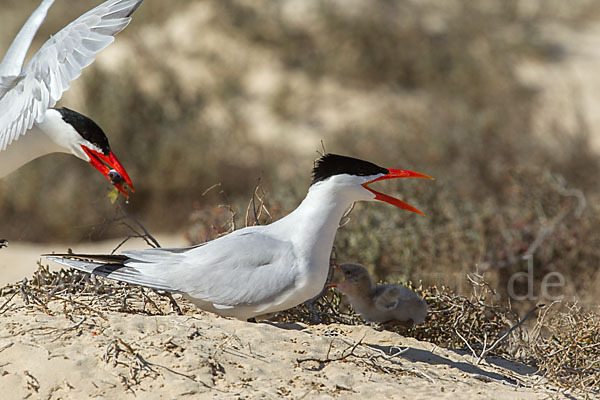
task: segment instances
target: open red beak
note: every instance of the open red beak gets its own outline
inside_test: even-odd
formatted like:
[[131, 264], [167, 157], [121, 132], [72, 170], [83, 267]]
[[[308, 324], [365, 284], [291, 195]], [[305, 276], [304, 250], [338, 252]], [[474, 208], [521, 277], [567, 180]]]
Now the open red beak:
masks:
[[[82, 145], [82, 148], [90, 158], [90, 164], [96, 168], [101, 173], [127, 198], [129, 198], [129, 194], [125, 188], [122, 181], [124, 181], [128, 186], [132, 193], [135, 191], [132, 183], [126, 171], [111, 150], [108, 156]], [[116, 180], [115, 177], [116, 174], [109, 174], [112, 170], [116, 171], [122, 179]]]
[[426, 215], [416, 208], [400, 200], [376, 191], [368, 187], [368, 185], [377, 181], [398, 178], [423, 178], [433, 180], [435, 179], [425, 174], [407, 170], [393, 169], [389, 169], [389, 173], [385, 175], [362, 184], [364, 188], [375, 194], [375, 199], [378, 200], [383, 201], [403, 209], [423, 215]]

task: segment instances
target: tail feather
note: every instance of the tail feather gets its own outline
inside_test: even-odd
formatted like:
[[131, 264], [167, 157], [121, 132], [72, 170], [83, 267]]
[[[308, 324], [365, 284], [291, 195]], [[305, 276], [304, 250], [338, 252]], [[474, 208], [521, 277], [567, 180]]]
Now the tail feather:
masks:
[[82, 261], [102, 262], [114, 264], [121, 264], [129, 259], [129, 257], [122, 255], [94, 254], [90, 254], [56, 253], [49, 254], [42, 254], [43, 257], [73, 258]]
[[47, 254], [42, 255], [48, 259], [84, 272], [105, 277], [110, 279], [142, 286], [154, 289], [163, 290], [171, 292], [180, 292], [158, 278], [146, 275], [141, 271], [135, 268], [123, 264], [130, 258], [120, 255], [91, 255], [69, 254]]

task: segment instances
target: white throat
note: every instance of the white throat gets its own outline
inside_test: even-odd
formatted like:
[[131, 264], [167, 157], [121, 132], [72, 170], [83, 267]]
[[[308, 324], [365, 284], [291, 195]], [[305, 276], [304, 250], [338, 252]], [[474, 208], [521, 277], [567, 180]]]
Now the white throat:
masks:
[[8, 145], [5, 150], [0, 152], [0, 178], [5, 176], [29, 162], [44, 155], [57, 152], [70, 153], [86, 161], [90, 159], [80, 147], [85, 141], [75, 130], [71, 125], [64, 122], [59, 112], [53, 109], [48, 109], [45, 113], [44, 118], [40, 123], [36, 123], [26, 132]]
[[339, 223], [344, 213], [354, 201], [364, 199], [357, 199], [350, 196], [330, 181], [324, 181], [311, 186], [306, 197], [294, 211], [285, 217], [269, 225], [269, 230], [280, 237], [286, 237], [293, 242], [297, 257], [305, 264], [301, 267], [308, 272], [305, 276], [311, 281], [302, 283], [314, 290], [314, 295], [318, 294], [325, 283], [328, 273], [330, 255]]

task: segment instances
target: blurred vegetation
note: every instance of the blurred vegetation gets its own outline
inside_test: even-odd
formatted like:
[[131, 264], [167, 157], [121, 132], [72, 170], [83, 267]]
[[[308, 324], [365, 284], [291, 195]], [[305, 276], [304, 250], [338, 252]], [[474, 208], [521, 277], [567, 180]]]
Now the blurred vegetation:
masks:
[[[591, 134], [582, 117], [574, 135], [556, 128], [541, 134], [535, 132], [536, 116], [540, 113], [539, 90], [520, 81], [517, 67], [526, 60], [557, 64], [569, 55], [542, 30], [552, 24], [579, 28], [598, 19], [599, 3], [591, 1], [561, 2], [491, 1], [312, 1], [181, 1], [144, 3], [134, 16], [134, 20], [106, 52], [112, 55], [93, 64], [63, 97], [62, 104], [88, 114], [102, 126], [137, 188], [127, 208], [152, 231], [190, 231], [190, 241], [202, 241], [215, 232], [201, 222], [211, 218], [218, 204], [227, 204], [237, 211], [237, 225], [242, 227], [248, 200], [260, 177], [273, 219], [285, 215], [299, 203], [310, 181], [310, 168], [323, 139], [327, 151], [359, 157], [387, 167], [421, 171], [437, 178], [434, 182], [415, 180], [381, 185], [390, 196], [399, 190], [403, 199], [423, 210], [428, 216], [411, 215], [382, 204], [358, 204], [335, 242], [340, 261], [368, 264], [378, 279], [423, 280], [424, 284], [443, 283], [461, 292], [468, 272], [480, 269], [506, 299], [507, 282], [515, 272], [528, 271], [523, 255], [532, 255], [536, 297], [542, 277], [550, 271], [562, 272], [567, 286], [560, 294], [595, 303], [600, 280], [597, 268], [600, 263], [600, 158], [590, 144]], [[47, 156], [4, 179], [0, 187], [0, 216], [3, 236], [15, 240], [78, 240], [90, 236], [123, 234], [102, 226], [116, 214], [105, 194], [111, 189], [95, 170], [68, 156]], [[80, 2], [65, 0], [54, 4], [44, 35], [82, 13]], [[11, 1], [5, 6], [26, 18], [24, 3]], [[515, 292], [527, 294], [527, 281], [518, 280]], [[205, 190], [218, 182], [220, 194], [203, 195]], [[0, 28], [3, 35], [14, 35], [15, 23]], [[217, 218], [225, 225], [231, 216], [223, 208]]]

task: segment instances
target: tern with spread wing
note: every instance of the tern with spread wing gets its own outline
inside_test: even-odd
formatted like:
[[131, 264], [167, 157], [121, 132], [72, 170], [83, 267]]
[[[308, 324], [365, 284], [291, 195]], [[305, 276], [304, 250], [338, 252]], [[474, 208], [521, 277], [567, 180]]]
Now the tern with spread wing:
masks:
[[43, 0], [21, 29], [9, 48], [0, 66], [0, 178], [19, 168], [30, 161], [46, 154], [57, 152], [70, 153], [94, 166], [126, 196], [129, 196], [122, 182], [126, 182], [132, 192], [133, 186], [127, 173], [111, 150], [107, 139], [101, 128], [88, 117], [66, 108], [52, 108], [69, 87], [71, 81], [79, 77], [83, 69], [94, 61], [96, 54], [114, 41], [114, 36], [126, 27], [131, 20], [130, 15], [139, 7], [143, 0], [109, 0], [79, 17], [49, 39], [23, 68], [25, 57], [33, 39], [54, 0]]
[[369, 162], [345, 156], [326, 154], [317, 161], [313, 170], [313, 180], [305, 198], [297, 208], [288, 215], [268, 225], [246, 227], [206, 243], [186, 248], [162, 248], [125, 252], [121, 255], [80, 255], [68, 254], [46, 255], [47, 259], [90, 273], [146, 287], [184, 294], [198, 307], [224, 316], [246, 319], [290, 308], [316, 296], [325, 285], [329, 269], [329, 260], [339, 222], [346, 210], [356, 201], [380, 200], [406, 210], [422, 214], [419, 210], [400, 200], [374, 190], [368, 185], [381, 180], [412, 177], [433, 179], [418, 172], [383, 168]]

